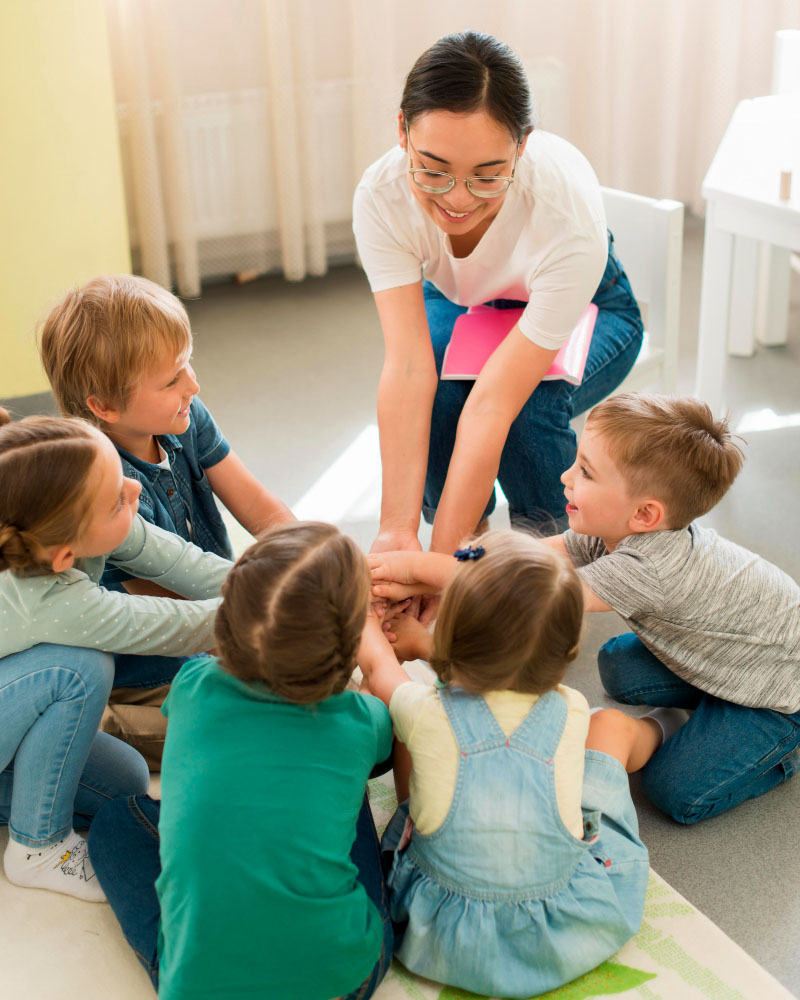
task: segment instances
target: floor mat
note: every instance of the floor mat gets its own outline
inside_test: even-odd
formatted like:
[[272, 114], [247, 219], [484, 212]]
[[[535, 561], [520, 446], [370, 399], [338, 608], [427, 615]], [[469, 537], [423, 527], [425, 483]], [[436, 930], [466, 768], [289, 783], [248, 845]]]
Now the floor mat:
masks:
[[[643, 921], [637, 935], [605, 963], [580, 978], [540, 996], [540, 1000], [588, 1000], [596, 997], [619, 996], [625, 1000], [793, 1000], [793, 996], [717, 927], [651, 869]], [[395, 960], [383, 983], [374, 995], [375, 1000], [473, 1000], [477, 996], [462, 990], [443, 986], [413, 975]], [[370, 799], [378, 831], [382, 831], [397, 805], [390, 774], [370, 782]]]

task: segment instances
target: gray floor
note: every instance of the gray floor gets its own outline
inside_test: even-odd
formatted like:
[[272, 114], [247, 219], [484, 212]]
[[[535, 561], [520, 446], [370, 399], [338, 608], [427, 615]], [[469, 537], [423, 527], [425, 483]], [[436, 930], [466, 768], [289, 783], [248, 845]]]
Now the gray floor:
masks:
[[[290, 504], [295, 504], [375, 418], [375, 396], [383, 349], [376, 314], [363, 274], [348, 266], [294, 286], [272, 276], [244, 286], [221, 284], [206, 288], [202, 299], [188, 304], [196, 339], [195, 361], [202, 397], [243, 459], [264, 482]], [[800, 815], [800, 779], [720, 817], [691, 828], [682, 828], [653, 810], [633, 782], [634, 795], [653, 867], [794, 993], [800, 992], [800, 865], [793, 836], [794, 822]], [[730, 493], [706, 521], [728, 537], [761, 553], [800, 580], [800, 509], [797, 504], [800, 469], [800, 425], [747, 434], [746, 466]], [[745, 412], [769, 407], [780, 415], [800, 412], [800, 281], [794, 276], [790, 343], [785, 347], [759, 350], [755, 358], [728, 361], [727, 394], [734, 428]], [[682, 299], [681, 391], [691, 392], [694, 378], [702, 222], [687, 220]], [[595, 616], [588, 622], [581, 655], [566, 680], [583, 691], [593, 705], [605, 702], [594, 665], [597, 648], [605, 639], [623, 630], [621, 620], [612, 614]], [[362, 514], [342, 525], [366, 546], [374, 536], [376, 519]], [[22, 414], [43, 400], [15, 401], [14, 409]]]

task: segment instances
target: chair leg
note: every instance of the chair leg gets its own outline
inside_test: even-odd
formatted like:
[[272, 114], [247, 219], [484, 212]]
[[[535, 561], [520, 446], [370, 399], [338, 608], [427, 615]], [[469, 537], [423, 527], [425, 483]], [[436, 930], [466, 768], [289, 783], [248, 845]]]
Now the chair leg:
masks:
[[791, 254], [789, 250], [764, 244], [762, 247], [756, 334], [759, 343], [769, 347], [786, 344], [788, 322], [791, 270]]
[[734, 239], [734, 245], [728, 333], [728, 353], [732, 355], [748, 357], [753, 355], [755, 347], [754, 335], [758, 281], [760, 245], [758, 241], [737, 235]]

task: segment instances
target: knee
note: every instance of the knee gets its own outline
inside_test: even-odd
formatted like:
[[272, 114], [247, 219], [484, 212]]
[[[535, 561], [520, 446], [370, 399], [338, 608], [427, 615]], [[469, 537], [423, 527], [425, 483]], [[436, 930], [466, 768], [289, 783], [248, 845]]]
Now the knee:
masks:
[[41, 659], [42, 655], [50, 665], [71, 675], [80, 685], [83, 692], [98, 693], [107, 700], [113, 683], [115, 667], [113, 656], [100, 650], [51, 644], [46, 644], [36, 648]]
[[590, 718], [589, 728], [586, 744], [587, 749], [595, 749], [608, 753], [625, 763], [629, 749], [635, 739], [638, 720], [617, 709], [603, 709], [593, 712]]
[[641, 772], [642, 791], [653, 805], [677, 822], [683, 825], [692, 825], [713, 814], [716, 810], [716, 803], [706, 798], [699, 801], [690, 801], [685, 783], [678, 780], [678, 776], [660, 764], [657, 753]]

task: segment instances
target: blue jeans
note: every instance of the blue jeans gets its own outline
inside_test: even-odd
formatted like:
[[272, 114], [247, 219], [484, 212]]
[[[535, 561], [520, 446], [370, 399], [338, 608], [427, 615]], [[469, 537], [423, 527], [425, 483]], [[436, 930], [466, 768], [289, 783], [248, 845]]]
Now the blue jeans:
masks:
[[32, 847], [50, 846], [66, 835], [73, 826], [85, 826], [108, 799], [147, 790], [150, 775], [139, 752], [97, 729], [110, 692], [114, 668], [112, 656], [94, 650], [47, 644], [40, 644], [0, 660], [0, 822], [7, 823], [13, 840]]
[[655, 753], [642, 772], [642, 787], [649, 800], [680, 823], [691, 824], [726, 811], [746, 800], [763, 794], [800, 771], [800, 712], [789, 714], [734, 704], [703, 692], [674, 674], [630, 632], [610, 640], [599, 650], [598, 661], [601, 680], [610, 697], [625, 704], [680, 707], [694, 710], [689, 720]]
[[[89, 835], [89, 854], [101, 884], [129, 943], [157, 989], [158, 985], [158, 955], [157, 950], [160, 910], [155, 883], [161, 871], [158, 827], [160, 804], [145, 794], [118, 799], [104, 807], [92, 825]], [[384, 930], [381, 954], [368, 979], [342, 1000], [368, 1000], [385, 976], [393, 955], [393, 932], [388, 913], [388, 894], [382, 872], [378, 839], [366, 796], [358, 818], [356, 837], [350, 855], [358, 870], [358, 879], [381, 914]]]
[[[599, 310], [581, 386], [574, 386], [562, 380], [540, 382], [511, 425], [501, 457], [497, 478], [509, 502], [512, 523], [531, 526], [540, 533], [552, 534], [568, 527], [561, 475], [574, 462], [577, 438], [569, 423], [573, 417], [597, 404], [617, 387], [632, 368], [641, 347], [643, 328], [640, 313], [628, 279], [613, 249], [613, 239], [609, 233], [609, 254], [606, 269], [593, 299]], [[474, 381], [439, 380], [433, 406], [427, 472], [422, 511], [428, 524], [433, 522], [450, 464], [460, 415]], [[447, 300], [430, 281], [424, 283], [425, 305], [437, 371], [440, 376], [444, 355], [457, 317], [467, 309]], [[526, 303], [500, 299], [490, 304], [500, 308], [519, 307]], [[482, 517], [487, 517], [494, 509], [496, 499], [494, 490]]]
[[155, 688], [172, 682], [183, 664], [194, 657], [169, 657], [156, 655], [114, 654], [114, 674], [113, 687], [118, 688]]

